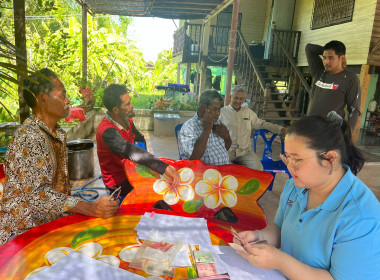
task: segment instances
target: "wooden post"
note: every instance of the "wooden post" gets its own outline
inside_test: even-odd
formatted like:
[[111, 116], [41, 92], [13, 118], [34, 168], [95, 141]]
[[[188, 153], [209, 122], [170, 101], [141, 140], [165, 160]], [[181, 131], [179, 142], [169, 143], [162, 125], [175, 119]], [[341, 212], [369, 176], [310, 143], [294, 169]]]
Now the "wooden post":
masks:
[[228, 61], [227, 68], [227, 76], [225, 94], [225, 105], [228, 105], [230, 102], [230, 97], [232, 81], [233, 68], [234, 64], [234, 57], [236, 49], [237, 26], [238, 22], [238, 17], [240, 2], [240, 0], [235, 0], [233, 6], [232, 18], [231, 23], [231, 29], [230, 33]]
[[207, 64], [205, 60], [203, 59], [202, 58], [201, 65], [201, 70], [200, 81], [199, 86], [200, 84], [199, 92], [201, 93], [205, 90], [206, 86], [206, 74]]
[[177, 84], [181, 84], [181, 72], [180, 63], [177, 63]]
[[191, 63], [187, 63], [186, 68], [186, 79], [185, 83], [189, 85], [190, 85], [191, 68]]
[[[27, 64], [26, 34], [25, 23], [25, 0], [13, 0], [14, 14], [14, 19], [15, 41], [15, 45], [19, 52], [19, 56], [16, 57], [16, 64], [18, 73], [17, 78], [18, 82], [22, 84], [24, 80], [21, 74], [26, 74]], [[18, 88], [19, 105], [20, 115], [20, 123], [23, 123], [24, 120], [29, 117], [30, 113], [30, 109], [27, 105], [23, 97], [23, 89], [20, 85]]]
[[209, 42], [210, 31], [211, 25], [209, 21], [203, 25], [203, 30], [202, 34], [203, 38], [202, 37], [201, 54], [201, 68], [200, 83], [200, 87], [199, 89], [201, 94], [206, 88], [207, 72], [207, 61]]
[[88, 44], [87, 35], [87, 14], [88, 8], [86, 4], [83, 4], [82, 7], [82, 86], [84, 86], [85, 87], [87, 83], [87, 48]]
[[370, 82], [371, 74], [369, 74], [369, 70], [370, 66], [368, 64], [364, 64], [361, 68], [360, 78], [361, 92], [361, 101], [360, 110], [361, 114], [358, 119], [357, 123], [354, 130], [353, 131], [353, 143], [357, 143], [358, 141], [360, 130], [362, 119], [364, 115], [365, 118], [365, 113], [364, 111], [367, 95]]

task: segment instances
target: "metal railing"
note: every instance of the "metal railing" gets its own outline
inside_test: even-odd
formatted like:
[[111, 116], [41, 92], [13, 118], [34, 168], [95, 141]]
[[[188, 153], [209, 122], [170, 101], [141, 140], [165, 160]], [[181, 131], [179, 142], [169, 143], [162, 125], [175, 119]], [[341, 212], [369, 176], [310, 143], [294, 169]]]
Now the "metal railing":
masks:
[[[173, 55], [174, 56], [182, 54], [185, 58], [191, 56], [195, 57], [199, 55], [201, 38], [202, 32], [202, 24], [193, 24], [185, 23], [183, 27], [179, 28], [174, 34]], [[208, 56], [211, 58], [215, 58], [227, 56], [229, 51], [229, 44], [230, 26], [222, 26], [212, 25], [210, 29]]]
[[208, 50], [209, 56], [224, 56], [228, 55], [229, 50], [229, 46], [230, 26], [223, 26], [211, 25], [210, 32], [209, 45]]
[[265, 84], [265, 82], [260, 72], [258, 67], [254, 61], [253, 57], [245, 40], [240, 30], [238, 30], [237, 35], [237, 46], [235, 56], [235, 75], [237, 79], [244, 81], [244, 84], [247, 88], [247, 97], [249, 97], [251, 101], [252, 108], [260, 117], [264, 117], [265, 113], [267, 95], [270, 91], [269, 85]]
[[[273, 37], [272, 41], [278, 50], [274, 53], [283, 53], [270, 59], [271, 65], [278, 69], [277, 73], [285, 83], [287, 90], [287, 94], [296, 99], [295, 108], [299, 112], [300, 118], [304, 115], [306, 107], [306, 100], [312, 96], [311, 88], [296, 64], [295, 58], [298, 54], [300, 36], [300, 32], [295, 31], [289, 32], [280, 31], [275, 29], [272, 31]], [[284, 34], [288, 34], [285, 37]]]
[[272, 61], [283, 61], [286, 57], [284, 50], [286, 50], [290, 54], [292, 58], [296, 61], [298, 56], [299, 46], [301, 34], [301, 31], [294, 31], [282, 30], [272, 29], [272, 39], [270, 43], [270, 50], [268, 58]]
[[[273, 36], [270, 49], [269, 60], [257, 59], [252, 56], [251, 51], [241, 32], [239, 30], [237, 41], [239, 44], [236, 49], [235, 60], [235, 75], [240, 82], [247, 86], [247, 95], [251, 101], [251, 107], [260, 117], [264, 118], [269, 110], [278, 112], [280, 117], [286, 118], [286, 111], [291, 112], [292, 117], [301, 117], [305, 114], [307, 95], [311, 96], [311, 89], [303, 75], [298, 68], [294, 59], [298, 55], [300, 32], [296, 31], [283, 31], [273, 30]], [[268, 102], [273, 102], [275, 108], [268, 109]], [[284, 100], [285, 96], [291, 100], [286, 102]], [[282, 92], [277, 88], [282, 86]], [[285, 105], [283, 107], [282, 100]]]
[[197, 57], [199, 55], [201, 38], [202, 34], [202, 24], [188, 24], [186, 21], [183, 26], [176, 31], [173, 36], [174, 37], [173, 50], [173, 56], [181, 54], [186, 57], [191, 56]]

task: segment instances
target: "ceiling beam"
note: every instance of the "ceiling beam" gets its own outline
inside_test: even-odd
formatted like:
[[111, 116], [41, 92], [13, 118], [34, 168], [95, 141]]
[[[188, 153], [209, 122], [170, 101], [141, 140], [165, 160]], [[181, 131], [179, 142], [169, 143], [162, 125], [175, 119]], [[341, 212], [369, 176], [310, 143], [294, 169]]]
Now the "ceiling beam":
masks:
[[207, 23], [212, 18], [217, 15], [221, 12], [227, 7], [232, 4], [236, 0], [225, 0], [220, 4], [205, 18], [204, 23]]

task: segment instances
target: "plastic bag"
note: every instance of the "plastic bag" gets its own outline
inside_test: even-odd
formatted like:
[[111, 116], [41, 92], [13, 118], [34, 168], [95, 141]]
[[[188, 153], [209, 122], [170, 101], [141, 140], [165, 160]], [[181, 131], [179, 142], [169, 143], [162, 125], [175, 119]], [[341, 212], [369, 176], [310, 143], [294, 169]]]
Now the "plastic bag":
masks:
[[166, 275], [172, 277], [174, 276], [174, 268], [170, 265], [175, 257], [178, 251], [182, 248], [183, 244], [183, 240], [168, 240], [157, 231], [154, 230], [149, 233], [147, 240], [144, 241], [137, 252], [129, 266], [131, 268], [142, 270], [151, 275], [157, 275], [155, 276]]

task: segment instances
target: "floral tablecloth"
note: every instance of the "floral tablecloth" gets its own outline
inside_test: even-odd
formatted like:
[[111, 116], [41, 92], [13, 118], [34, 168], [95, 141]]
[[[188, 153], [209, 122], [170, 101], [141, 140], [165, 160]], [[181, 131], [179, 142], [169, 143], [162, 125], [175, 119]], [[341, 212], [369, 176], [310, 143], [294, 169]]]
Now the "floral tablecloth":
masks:
[[[105, 220], [81, 215], [73, 215], [50, 222], [28, 231], [0, 247], [0, 279], [24, 279], [29, 275], [36, 273], [50, 266], [66, 255], [73, 251], [79, 252], [121, 268], [130, 270], [145, 277], [149, 276], [145, 272], [134, 270], [127, 267], [141, 244], [141, 240], [138, 240], [134, 229], [140, 220], [140, 216], [148, 211], [167, 214], [191, 217], [203, 217], [207, 219], [211, 240], [214, 245], [224, 245], [232, 240], [231, 234], [225, 229], [232, 225], [238, 230], [251, 229], [261, 229], [267, 225], [263, 211], [256, 202], [266, 190], [273, 178], [271, 174], [252, 170], [241, 166], [231, 165], [217, 167], [204, 164], [199, 161], [175, 161], [162, 159], [179, 170], [181, 177], [181, 186], [177, 189], [172, 188], [170, 180], [148, 169], [126, 160], [124, 164], [129, 178], [135, 189], [125, 199], [116, 216]], [[175, 277], [183, 277], [189, 272], [185, 269], [178, 272]], [[166, 277], [162, 276], [162, 279], [170, 279]]]

